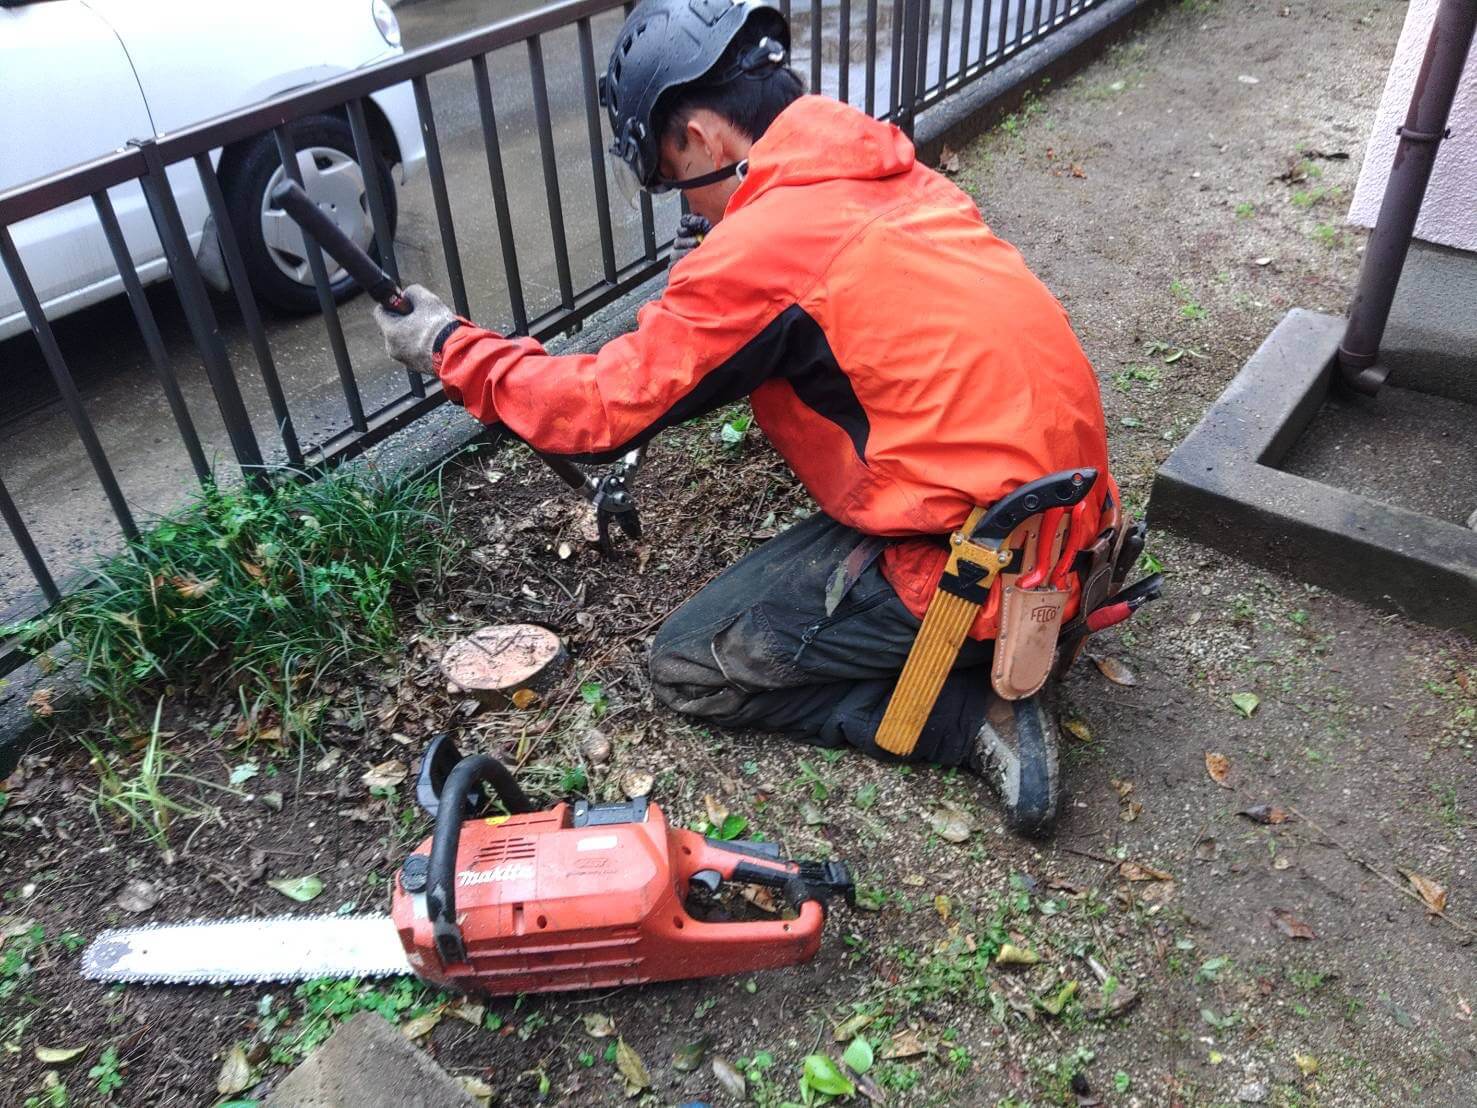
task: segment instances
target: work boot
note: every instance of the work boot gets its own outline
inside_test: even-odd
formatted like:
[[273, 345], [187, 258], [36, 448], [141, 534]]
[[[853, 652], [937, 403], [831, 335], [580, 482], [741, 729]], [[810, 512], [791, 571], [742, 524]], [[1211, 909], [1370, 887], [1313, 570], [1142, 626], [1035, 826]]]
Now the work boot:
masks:
[[1010, 827], [1024, 835], [1041, 836], [1051, 832], [1057, 814], [1059, 782], [1058, 753], [1058, 729], [1054, 700], [1047, 688], [1035, 696], [1012, 702], [993, 695], [986, 718], [977, 733], [970, 767], [981, 776], [1002, 801]]

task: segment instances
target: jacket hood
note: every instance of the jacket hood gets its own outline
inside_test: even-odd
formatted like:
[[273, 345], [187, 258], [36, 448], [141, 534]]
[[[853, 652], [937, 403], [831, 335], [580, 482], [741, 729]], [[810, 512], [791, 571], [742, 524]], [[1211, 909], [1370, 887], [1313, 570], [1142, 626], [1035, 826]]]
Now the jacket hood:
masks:
[[854, 107], [828, 97], [807, 94], [785, 108], [750, 150], [747, 177], [729, 200], [727, 211], [733, 211], [773, 188], [808, 184], [837, 179], [876, 180], [908, 172], [916, 162], [913, 144], [896, 126], [873, 119]]

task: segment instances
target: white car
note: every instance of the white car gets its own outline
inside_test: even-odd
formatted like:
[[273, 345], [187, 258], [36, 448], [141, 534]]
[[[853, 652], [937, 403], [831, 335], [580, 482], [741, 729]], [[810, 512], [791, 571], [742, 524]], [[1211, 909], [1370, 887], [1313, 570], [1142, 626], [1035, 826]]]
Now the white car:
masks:
[[[250, 3], [218, 3], [211, 0], [0, 0], [0, 192], [114, 151], [134, 139], [164, 134], [402, 53], [398, 23], [386, 0], [254, 0]], [[287, 311], [313, 311], [318, 303], [299, 230], [265, 199], [284, 172], [270, 134], [211, 153], [257, 297]], [[91, 201], [83, 200], [15, 224], [10, 229], [47, 316], [54, 319], [122, 292], [122, 284]], [[362, 167], [358, 162], [346, 113], [328, 113], [299, 120], [293, 132], [308, 190], [356, 241], [367, 246], [373, 236]], [[396, 216], [391, 168], [398, 165], [401, 182], [425, 164], [424, 147], [411, 89], [404, 83], [373, 94], [365, 104], [392, 228]], [[201, 185], [192, 160], [171, 166], [169, 179], [207, 280], [222, 290], [227, 287]], [[147, 283], [169, 277], [161, 246], [137, 182], [109, 191], [141, 280]], [[0, 266], [0, 340], [29, 329], [14, 286]], [[339, 297], [353, 291], [346, 274], [331, 273]]]

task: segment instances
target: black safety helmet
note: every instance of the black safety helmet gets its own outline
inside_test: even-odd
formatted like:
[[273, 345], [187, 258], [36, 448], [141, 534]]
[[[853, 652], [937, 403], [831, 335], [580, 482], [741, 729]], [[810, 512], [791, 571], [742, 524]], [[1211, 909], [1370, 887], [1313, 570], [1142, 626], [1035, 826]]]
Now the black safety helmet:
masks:
[[671, 89], [697, 82], [712, 69], [742, 29], [754, 22], [761, 35], [758, 43], [739, 58], [730, 73], [712, 74], [704, 84], [719, 84], [745, 76], [757, 76], [784, 65], [790, 46], [789, 29], [781, 12], [764, 0], [642, 0], [627, 18], [613, 48], [606, 73], [599, 81], [600, 103], [608, 110], [613, 137], [610, 153], [631, 170], [640, 186], [652, 192], [699, 187], [741, 172], [737, 164], [686, 181], [666, 181], [659, 178], [660, 139], [653, 116], [661, 97]]

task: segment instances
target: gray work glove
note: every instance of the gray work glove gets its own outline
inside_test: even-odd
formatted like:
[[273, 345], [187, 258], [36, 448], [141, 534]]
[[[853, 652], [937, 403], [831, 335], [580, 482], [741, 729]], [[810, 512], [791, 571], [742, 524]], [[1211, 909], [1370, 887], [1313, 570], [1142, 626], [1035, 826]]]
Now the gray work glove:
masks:
[[703, 216], [688, 212], [682, 216], [679, 222], [678, 231], [671, 250], [671, 264], [674, 265], [698, 246], [704, 236], [712, 230], [712, 224]]
[[414, 308], [409, 315], [398, 315], [380, 306], [375, 307], [373, 316], [383, 335], [387, 354], [411, 369], [426, 376], [434, 376], [432, 362], [436, 338], [458, 318], [438, 297], [423, 286], [411, 285], [402, 291]]

